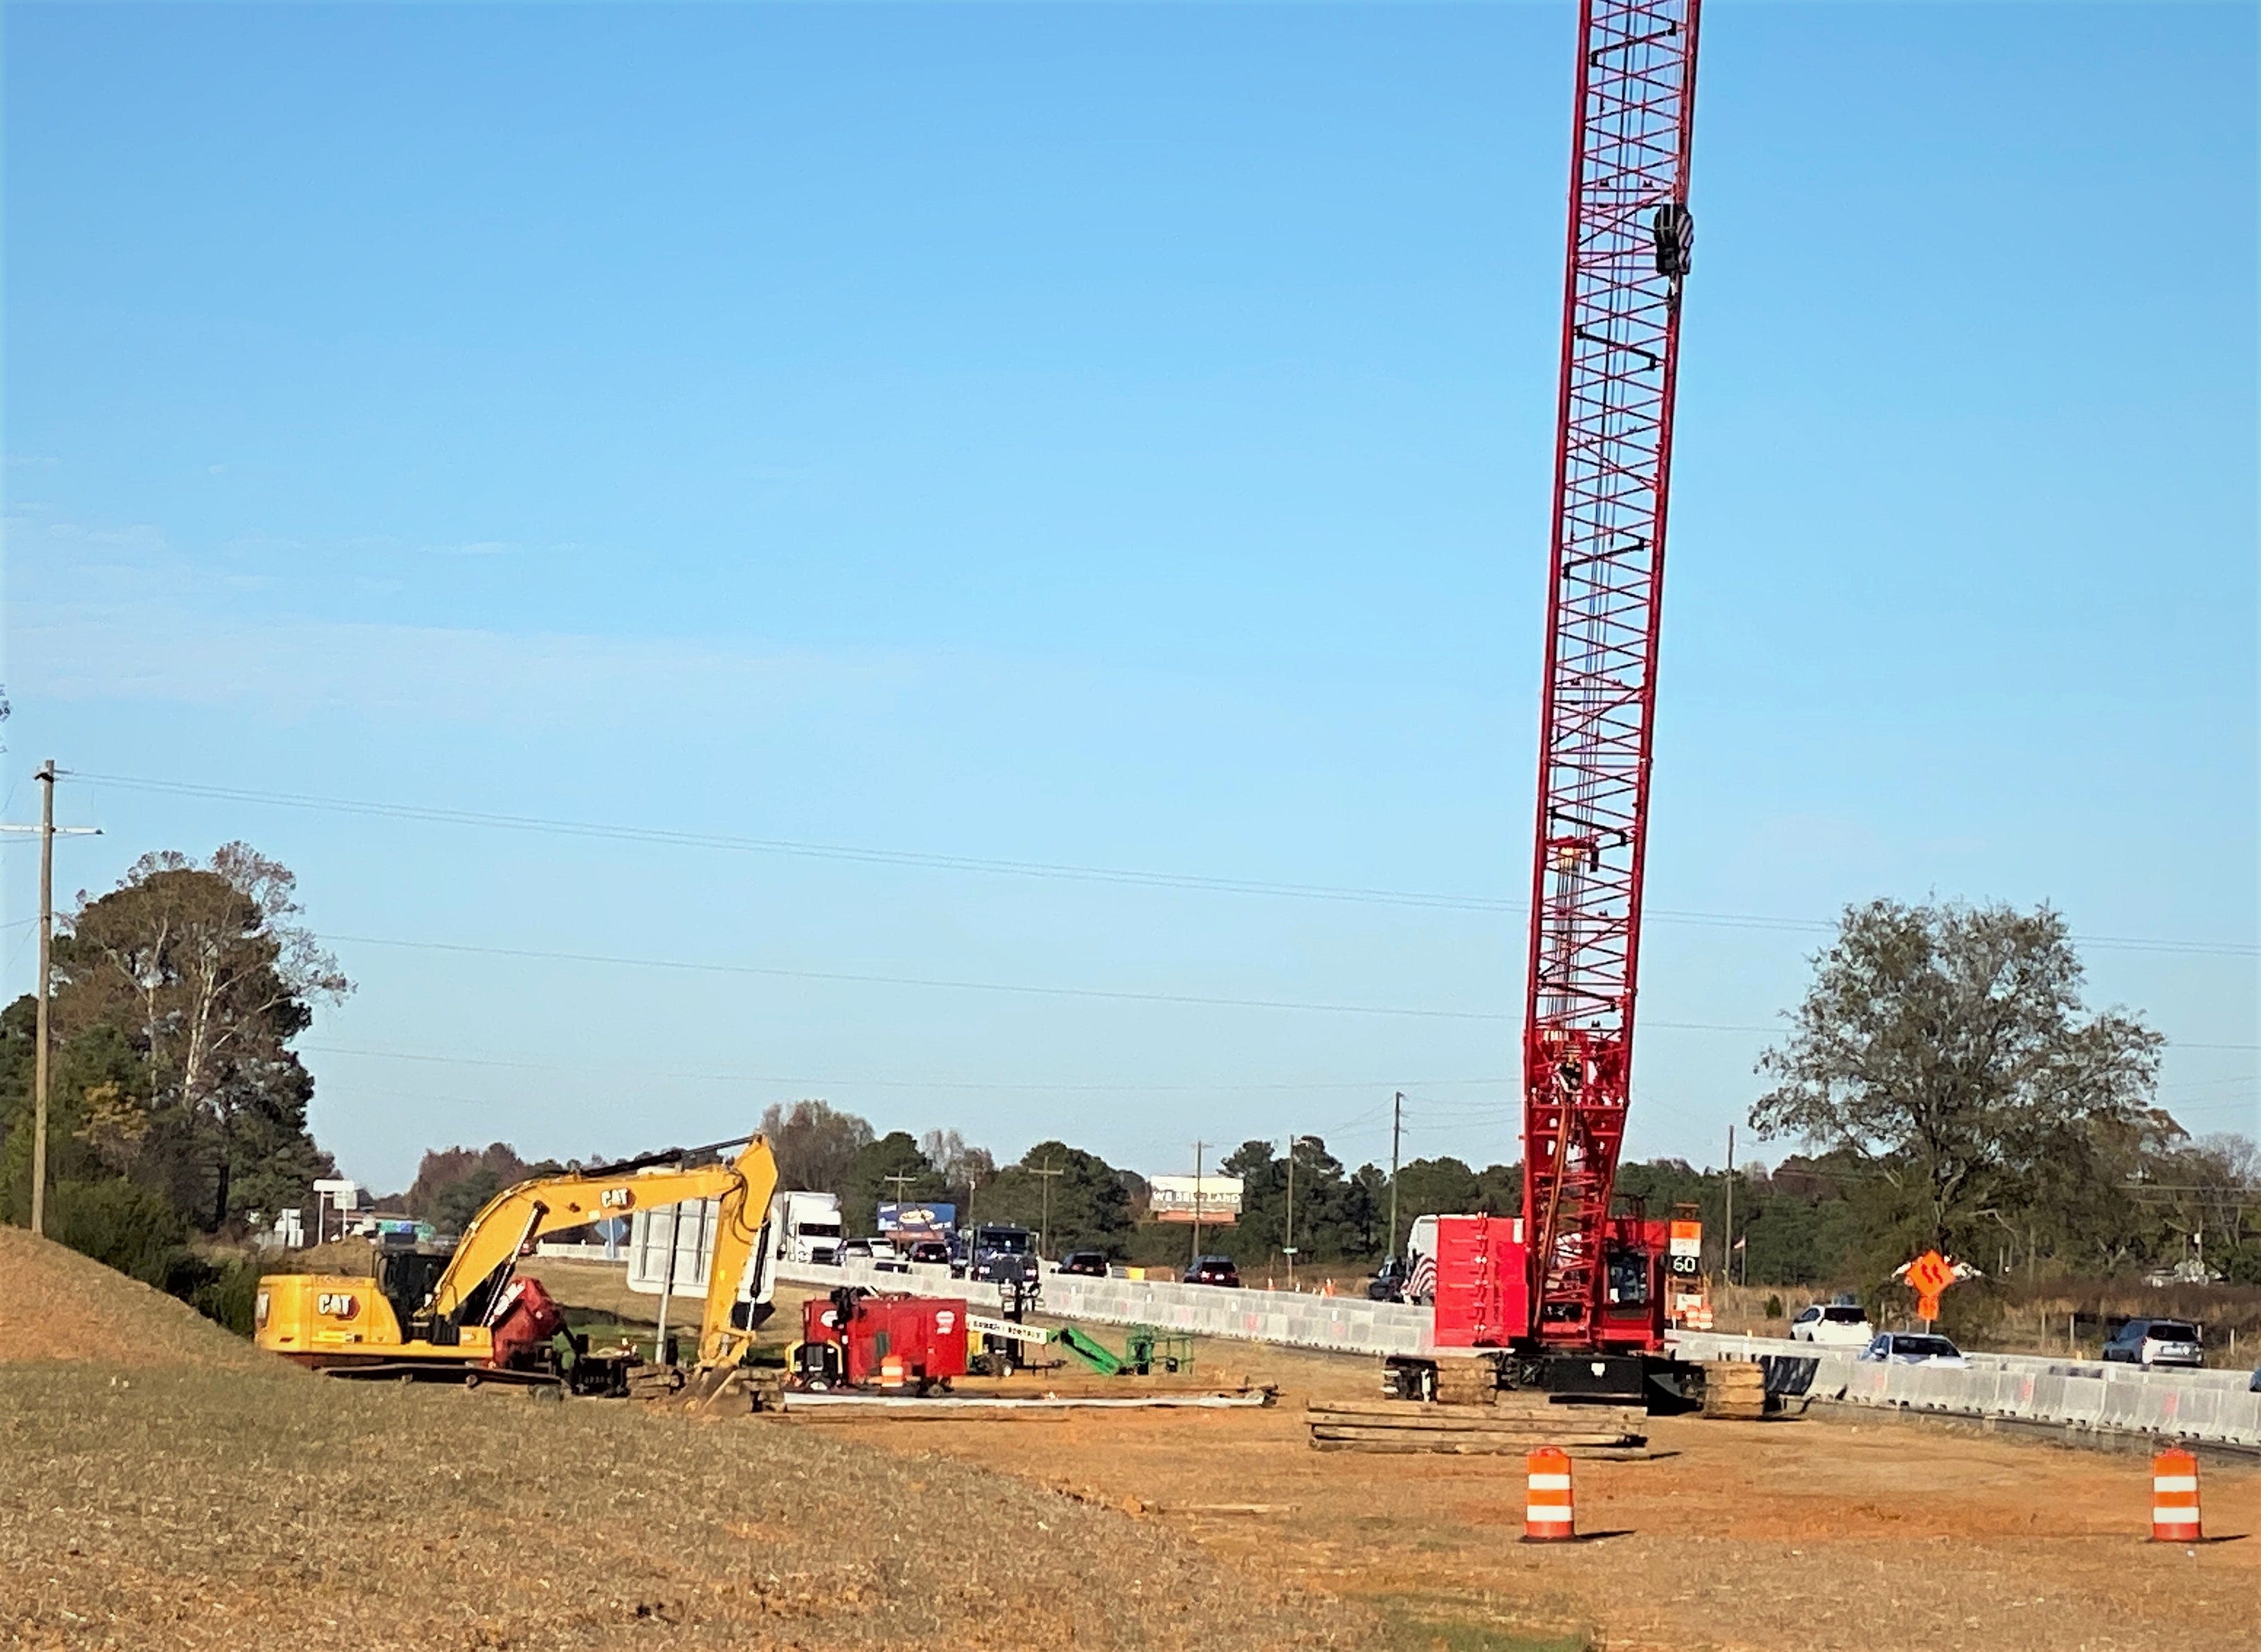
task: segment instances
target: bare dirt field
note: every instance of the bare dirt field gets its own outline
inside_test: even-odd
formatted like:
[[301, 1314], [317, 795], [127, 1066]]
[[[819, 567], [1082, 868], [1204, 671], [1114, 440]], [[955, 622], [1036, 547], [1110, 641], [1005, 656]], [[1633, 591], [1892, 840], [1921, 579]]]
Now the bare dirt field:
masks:
[[2261, 1648], [2261, 1469], [2207, 1464], [2202, 1475], [2209, 1543], [2196, 1549], [2149, 1544], [2150, 1461], [1926, 1422], [1845, 1414], [1755, 1423], [1652, 1419], [1655, 1461], [1580, 1462], [1576, 1476], [1579, 1528], [1596, 1536], [1574, 1547], [1522, 1546], [1522, 1460], [1317, 1453], [1307, 1445], [1303, 1400], [1376, 1393], [1371, 1361], [1212, 1342], [1201, 1355], [1281, 1387], [1281, 1405], [1258, 1412], [1086, 1412], [1049, 1419], [826, 1422], [828, 1434], [878, 1443], [921, 1461], [953, 1456], [1124, 1508], [1191, 1537], [1221, 1559], [1418, 1621], [1576, 1638], [1615, 1652], [1746, 1648], [1785, 1652], [1894, 1646], [2036, 1652]]
[[[1278, 1384], [1282, 1403], [1267, 1411], [1078, 1413], [930, 1421], [694, 1417], [614, 1402], [538, 1403], [520, 1394], [334, 1383], [277, 1365], [170, 1299], [4, 1228], [0, 1236], [0, 1643], [44, 1648], [265, 1648], [321, 1641], [370, 1648], [655, 1646], [857, 1651], [879, 1646], [1392, 1648], [1401, 1652], [1725, 1652], [1915, 1646], [2003, 1652], [2261, 1649], [2261, 1469], [2209, 1463], [2203, 1471], [2209, 1543], [2195, 1548], [2147, 1544], [2148, 1461], [1866, 1414], [1751, 1424], [1653, 1419], [1656, 1460], [1578, 1464], [1579, 1545], [1523, 1547], [1521, 1460], [1317, 1454], [1305, 1441], [1303, 1400], [1374, 1393], [1372, 1362], [1228, 1342], [1203, 1345], [1202, 1370]], [[798, 1318], [790, 1292], [766, 1340], [780, 1347]], [[584, 1297], [574, 1278], [544, 1266], [552, 1289]], [[638, 1303], [585, 1301], [626, 1318]]]

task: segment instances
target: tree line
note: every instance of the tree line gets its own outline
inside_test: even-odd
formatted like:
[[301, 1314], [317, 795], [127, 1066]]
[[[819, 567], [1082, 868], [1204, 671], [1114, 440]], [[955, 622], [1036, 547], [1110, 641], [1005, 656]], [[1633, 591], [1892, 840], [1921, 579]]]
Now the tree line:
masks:
[[[1771, 1167], [1745, 1166], [1731, 1178], [1671, 1158], [1624, 1165], [1619, 1192], [1654, 1217], [1692, 1204], [1704, 1217], [1713, 1264], [1763, 1284], [1867, 1286], [1934, 1243], [1993, 1273], [2105, 1277], [2193, 1262], [2238, 1282], [2261, 1282], [2261, 1151], [2245, 1136], [2190, 1137], [2156, 1099], [2161, 1038], [2125, 1010], [2086, 1009], [2081, 966], [2062, 917], [2049, 910], [1877, 901], [1847, 910], [1782, 1038], [1762, 1054], [1749, 1122], [1762, 1139], [1797, 1146]], [[63, 1241], [186, 1295], [212, 1283], [195, 1244], [310, 1198], [309, 1183], [335, 1169], [306, 1126], [313, 1081], [292, 1046], [320, 1006], [339, 1002], [353, 988], [305, 925], [289, 869], [237, 842], [200, 864], [176, 852], [142, 857], [111, 892], [77, 898], [53, 946], [49, 1231]], [[1041, 1227], [1052, 1252], [1092, 1248], [1131, 1261], [1174, 1261], [1191, 1248], [1185, 1228], [1145, 1220], [1147, 1185], [1138, 1173], [1059, 1138], [1006, 1161], [954, 1129], [879, 1131], [859, 1115], [812, 1098], [769, 1107], [762, 1117], [786, 1186], [837, 1193], [851, 1232], [872, 1232], [881, 1201], [951, 1202], [961, 1219]], [[1393, 1192], [1398, 1242], [1421, 1215], [1519, 1210], [1522, 1166], [1432, 1156], [1400, 1167], [1346, 1164], [1317, 1135], [1245, 1142], [1217, 1165], [1245, 1185], [1239, 1221], [1204, 1230], [1202, 1248], [1232, 1254], [1245, 1270], [1274, 1265], [1290, 1243], [1307, 1263], [1371, 1265], [1389, 1249]], [[529, 1160], [500, 1143], [428, 1152], [398, 1206], [452, 1232], [503, 1186], [573, 1163]], [[0, 1215], [21, 1225], [29, 1206], [33, 1008], [27, 995], [0, 1011]], [[1738, 1252], [1723, 1232], [1731, 1198]]]

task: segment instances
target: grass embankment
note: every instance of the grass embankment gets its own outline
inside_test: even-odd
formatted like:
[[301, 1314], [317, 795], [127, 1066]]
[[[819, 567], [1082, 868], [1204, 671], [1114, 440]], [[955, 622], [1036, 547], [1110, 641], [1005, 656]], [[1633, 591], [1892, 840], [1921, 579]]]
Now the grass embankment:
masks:
[[941, 1456], [903, 1458], [779, 1422], [709, 1424], [621, 1402], [541, 1403], [519, 1391], [340, 1383], [281, 1364], [164, 1295], [17, 1230], [0, 1232], [0, 1644], [35, 1648], [212, 1649], [338, 1644], [369, 1652], [413, 1648], [650, 1647], [859, 1652], [885, 1646], [1340, 1648], [1407, 1644], [1375, 1614], [1290, 1592], [1224, 1564], [1152, 1523]]

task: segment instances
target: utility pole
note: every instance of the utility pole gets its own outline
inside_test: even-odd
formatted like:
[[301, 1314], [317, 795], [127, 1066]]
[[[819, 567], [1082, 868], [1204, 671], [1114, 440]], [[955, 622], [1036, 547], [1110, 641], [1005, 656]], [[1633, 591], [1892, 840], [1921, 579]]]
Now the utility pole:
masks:
[[1286, 1215], [1283, 1251], [1288, 1261], [1288, 1281], [1291, 1291], [1296, 1289], [1295, 1270], [1296, 1250], [1293, 1226], [1296, 1137], [1291, 1132], [1287, 1143]]
[[1050, 1193], [1052, 1179], [1066, 1174], [1065, 1167], [1054, 1168], [1050, 1157], [1042, 1169], [1030, 1168], [1029, 1174], [1044, 1178], [1041, 1184], [1040, 1223], [1038, 1253], [1041, 1257], [1048, 1249], [1048, 1229]]
[[1392, 1259], [1397, 1255], [1398, 1210], [1398, 1179], [1402, 1124], [1403, 1091], [1395, 1092], [1393, 1111], [1389, 1242], [1386, 1256]]
[[1733, 1225], [1734, 1125], [1727, 1126], [1726, 1182], [1725, 1229], [1723, 1260], [1723, 1276], [1727, 1283], [1734, 1282], [1733, 1259], [1734, 1232]]
[[1195, 1162], [1192, 1244], [1189, 1258], [1189, 1270], [1199, 1253], [1202, 1206], [1202, 1154], [1206, 1144], [1198, 1140], [1194, 1145], [1195, 1159]]
[[[37, 829], [11, 825], [0, 830], [38, 830], [41, 845], [38, 930], [38, 971], [35, 993], [34, 1118], [30, 1221], [32, 1233], [43, 1236], [50, 1086], [50, 1013], [53, 916], [53, 844], [59, 832], [54, 822], [54, 790], [58, 771], [53, 759], [47, 759], [34, 774], [42, 789], [41, 818]], [[98, 828], [62, 828], [60, 836], [98, 836]]]

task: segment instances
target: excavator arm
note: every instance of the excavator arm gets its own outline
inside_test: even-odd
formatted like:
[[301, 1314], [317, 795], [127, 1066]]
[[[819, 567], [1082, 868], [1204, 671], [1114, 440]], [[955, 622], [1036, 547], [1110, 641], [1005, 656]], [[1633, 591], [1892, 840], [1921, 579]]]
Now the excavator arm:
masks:
[[543, 1236], [602, 1219], [709, 1197], [719, 1203], [714, 1254], [710, 1268], [700, 1347], [701, 1364], [736, 1363], [751, 1340], [751, 1328], [735, 1325], [736, 1296], [760, 1235], [778, 1180], [774, 1157], [764, 1138], [754, 1136], [734, 1160], [694, 1166], [647, 1166], [532, 1179], [499, 1193], [469, 1224], [446, 1269], [435, 1282], [426, 1312], [433, 1319], [456, 1319], [482, 1286], [514, 1263], [523, 1248]]

